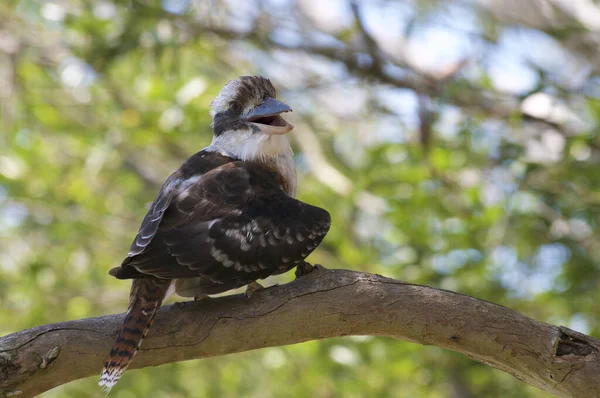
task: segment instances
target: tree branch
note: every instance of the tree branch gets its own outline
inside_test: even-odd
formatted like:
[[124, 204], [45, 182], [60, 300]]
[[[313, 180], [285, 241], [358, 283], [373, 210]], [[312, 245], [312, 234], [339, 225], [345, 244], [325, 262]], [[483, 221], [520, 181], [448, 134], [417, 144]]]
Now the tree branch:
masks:
[[[422, 344], [434, 345], [462, 353], [478, 361], [507, 372], [524, 381], [558, 396], [600, 397], [600, 340], [567, 329], [535, 321], [507, 308], [460, 294], [418, 285], [409, 284], [375, 275], [344, 270], [326, 270], [320, 269], [290, 283], [256, 292], [249, 301], [237, 295], [168, 306], [161, 309], [147, 339], [130, 367], [139, 368], [181, 361], [345, 335], [365, 335], [386, 336]], [[7, 396], [31, 397], [56, 386], [88, 376], [97, 376], [125, 315], [120, 314], [40, 326], [0, 338], [0, 392]]]

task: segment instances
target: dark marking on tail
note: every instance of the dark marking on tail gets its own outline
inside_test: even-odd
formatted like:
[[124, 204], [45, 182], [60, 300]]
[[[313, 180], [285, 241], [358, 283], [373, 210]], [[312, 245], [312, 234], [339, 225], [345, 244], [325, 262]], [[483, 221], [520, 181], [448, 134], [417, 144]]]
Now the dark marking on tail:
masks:
[[121, 330], [111, 350], [100, 377], [99, 384], [107, 394], [120, 378], [125, 371], [147, 334], [152, 324], [153, 320], [165, 297], [172, 280], [154, 278], [133, 279], [129, 307]]

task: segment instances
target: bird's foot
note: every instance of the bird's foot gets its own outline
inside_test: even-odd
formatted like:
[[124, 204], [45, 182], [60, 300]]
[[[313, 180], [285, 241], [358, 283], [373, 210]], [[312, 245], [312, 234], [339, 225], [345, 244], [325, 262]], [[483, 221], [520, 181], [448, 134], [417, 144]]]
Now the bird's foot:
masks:
[[246, 299], [250, 299], [251, 297], [256, 291], [264, 289], [264, 285], [263, 287], [259, 282], [254, 281], [252, 282], [246, 286], [246, 291], [245, 289], [244, 295]]
[[193, 301], [178, 301], [173, 303], [174, 308], [182, 308], [194, 302], [205, 301], [210, 299], [210, 296], [205, 294], [200, 294], [198, 295], [193, 297]]
[[307, 262], [303, 262], [297, 266], [296, 269], [295, 273], [296, 277], [301, 277], [306, 275], [314, 271], [321, 271], [325, 269], [322, 265], [318, 264], [315, 264], [314, 266]]

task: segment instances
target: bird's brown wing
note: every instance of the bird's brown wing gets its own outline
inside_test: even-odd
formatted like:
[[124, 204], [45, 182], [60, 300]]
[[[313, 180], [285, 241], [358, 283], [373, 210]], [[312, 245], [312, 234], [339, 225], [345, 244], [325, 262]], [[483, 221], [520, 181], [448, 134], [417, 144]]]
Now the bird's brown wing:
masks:
[[[183, 181], [174, 182], [170, 191], [159, 194], [158, 205], [152, 207], [141, 228], [122, 267], [132, 267], [141, 274], [170, 279], [203, 276], [211, 293], [217, 290], [223, 291], [246, 284], [251, 281], [286, 271], [303, 261], [321, 242], [330, 227], [330, 217], [327, 211], [307, 204], [290, 197], [283, 192], [275, 174], [253, 163], [231, 162], [200, 176]], [[161, 216], [158, 227], [153, 224], [160, 212]]]
[[173, 197], [178, 190], [181, 180], [176, 172], [168, 178], [161, 188], [155, 200], [143, 220], [139, 230], [132, 244], [128, 253], [128, 257], [132, 257], [143, 252], [150, 243], [156, 234], [159, 226], [163, 219], [164, 213], [171, 203]]

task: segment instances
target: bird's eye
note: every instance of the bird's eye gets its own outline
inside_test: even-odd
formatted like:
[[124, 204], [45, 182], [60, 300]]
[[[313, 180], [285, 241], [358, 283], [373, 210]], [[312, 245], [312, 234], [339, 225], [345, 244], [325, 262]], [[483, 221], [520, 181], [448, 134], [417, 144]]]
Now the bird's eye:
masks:
[[241, 105], [235, 102], [229, 105], [231, 106], [229, 107], [230, 111], [234, 113], [238, 113], [241, 112], [242, 108]]

